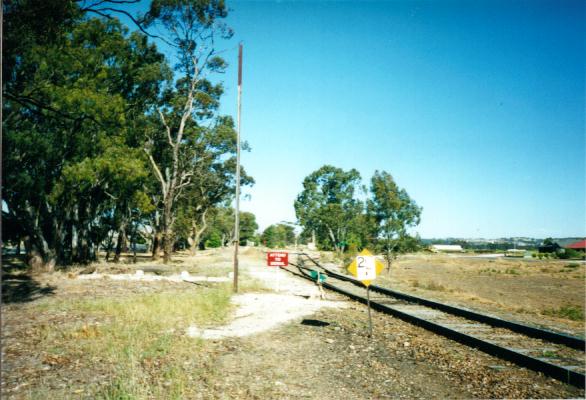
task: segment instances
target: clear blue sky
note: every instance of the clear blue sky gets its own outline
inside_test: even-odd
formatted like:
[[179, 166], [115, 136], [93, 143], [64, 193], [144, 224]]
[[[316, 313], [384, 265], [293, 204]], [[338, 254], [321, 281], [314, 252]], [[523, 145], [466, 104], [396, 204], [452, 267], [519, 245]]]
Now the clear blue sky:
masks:
[[[282, 220], [295, 221], [293, 201], [302, 188], [303, 178], [324, 164], [358, 169], [366, 183], [376, 169], [389, 171], [423, 209], [422, 222], [416, 230], [423, 237], [586, 236], [585, 95], [585, 9], [582, 1], [547, 2], [531, 1], [326, 2], [231, 2], [229, 22], [236, 32], [232, 43], [244, 42], [244, 70], [242, 136], [252, 145], [252, 152], [244, 154], [241, 162], [258, 183], [247, 191], [252, 199], [242, 201], [242, 208], [255, 213], [262, 228]], [[222, 112], [235, 115], [237, 51], [225, 53], [232, 66], [225, 78], [226, 91]]]
[[226, 88], [221, 113], [236, 115], [237, 42], [244, 42], [244, 67], [242, 135], [253, 151], [242, 155], [242, 164], [256, 180], [256, 186], [245, 190], [251, 199], [242, 201], [242, 209], [255, 213], [262, 229], [275, 222], [295, 220], [293, 201], [302, 188], [303, 178], [326, 163], [345, 169], [358, 168], [366, 184], [376, 169], [389, 171], [423, 209], [421, 224], [415, 230], [423, 237], [586, 236], [585, 94], [586, 12], [583, 1], [495, 1], [479, 1], [310, 1], [228, 1], [231, 12], [227, 22], [235, 31], [234, 39], [223, 45], [231, 68], [223, 78]]

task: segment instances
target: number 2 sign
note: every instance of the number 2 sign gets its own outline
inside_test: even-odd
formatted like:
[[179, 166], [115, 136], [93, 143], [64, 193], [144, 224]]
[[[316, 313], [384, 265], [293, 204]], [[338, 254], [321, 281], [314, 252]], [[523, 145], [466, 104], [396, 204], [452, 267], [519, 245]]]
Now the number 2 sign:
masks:
[[383, 269], [383, 264], [372, 255], [369, 251], [365, 249], [359, 254], [355, 258], [348, 268], [348, 271], [358, 280], [367, 286], [369, 285]]
[[372, 280], [376, 278], [375, 256], [357, 256], [356, 259], [356, 265], [357, 269], [356, 278], [361, 281], [368, 280]]

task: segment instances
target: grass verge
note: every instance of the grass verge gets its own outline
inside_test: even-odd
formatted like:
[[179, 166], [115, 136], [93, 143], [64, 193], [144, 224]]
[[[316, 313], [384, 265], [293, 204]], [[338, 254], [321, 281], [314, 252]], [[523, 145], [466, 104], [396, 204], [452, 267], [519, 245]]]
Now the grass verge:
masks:
[[196, 291], [172, 292], [132, 295], [126, 298], [47, 302], [39, 305], [39, 312], [67, 313], [69, 322], [54, 326], [39, 326], [33, 338], [37, 348], [43, 349], [42, 361], [55, 375], [55, 382], [66, 376], [67, 386], [56, 386], [41, 388], [37, 385], [31, 385], [28, 398], [52, 397], [71, 398], [88, 397], [102, 399], [139, 399], [156, 398], [175, 399], [188, 398], [194, 395], [193, 390], [200, 390], [215, 372], [202, 340], [187, 337], [184, 333], [189, 325], [214, 326], [226, 320], [231, 310], [231, 285], [226, 284]]

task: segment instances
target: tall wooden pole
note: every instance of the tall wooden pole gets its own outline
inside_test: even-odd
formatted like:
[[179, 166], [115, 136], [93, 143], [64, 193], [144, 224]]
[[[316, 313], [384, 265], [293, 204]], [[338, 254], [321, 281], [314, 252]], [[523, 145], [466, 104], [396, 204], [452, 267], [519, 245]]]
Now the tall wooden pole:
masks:
[[240, 137], [241, 131], [241, 107], [242, 85], [242, 60], [243, 46], [241, 42], [239, 45], [238, 64], [238, 94], [237, 117], [237, 153], [236, 176], [236, 190], [235, 213], [235, 230], [234, 253], [233, 289], [234, 293], [238, 293], [238, 260], [239, 238], [239, 217], [240, 195], [240, 148], [241, 141]]

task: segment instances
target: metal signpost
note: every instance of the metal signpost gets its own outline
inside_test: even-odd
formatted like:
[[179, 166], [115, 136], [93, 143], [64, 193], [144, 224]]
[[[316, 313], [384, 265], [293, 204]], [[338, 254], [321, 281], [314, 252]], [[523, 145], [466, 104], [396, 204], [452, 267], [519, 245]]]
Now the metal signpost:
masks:
[[365, 249], [359, 253], [347, 269], [356, 279], [360, 281], [366, 286], [368, 315], [369, 323], [369, 336], [373, 337], [373, 332], [370, 302], [370, 292], [369, 288], [371, 281], [375, 279], [377, 275], [381, 273], [384, 268], [384, 264], [378, 260], [367, 250]]

